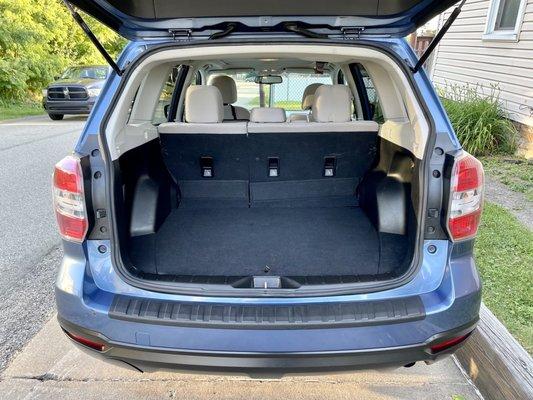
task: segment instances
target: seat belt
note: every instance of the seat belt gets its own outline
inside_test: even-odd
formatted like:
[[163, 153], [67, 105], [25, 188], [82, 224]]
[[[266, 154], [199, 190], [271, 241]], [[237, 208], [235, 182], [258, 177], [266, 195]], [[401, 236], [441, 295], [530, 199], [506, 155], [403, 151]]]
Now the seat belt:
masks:
[[237, 120], [236, 110], [234, 106], [231, 104], [229, 104], [229, 105], [231, 109], [232, 115], [234, 120]]

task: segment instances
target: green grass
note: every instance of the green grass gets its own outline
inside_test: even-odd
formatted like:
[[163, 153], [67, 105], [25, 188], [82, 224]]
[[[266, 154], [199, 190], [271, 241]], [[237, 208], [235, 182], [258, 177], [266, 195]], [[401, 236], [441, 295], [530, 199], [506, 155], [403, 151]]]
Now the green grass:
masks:
[[530, 354], [533, 352], [533, 232], [524, 226], [512, 215], [502, 207], [486, 202], [479, 233], [476, 240], [475, 251], [476, 263], [482, 278], [483, 286], [483, 298], [486, 305], [511, 332]]
[[533, 163], [524, 159], [515, 157], [502, 157], [494, 156], [492, 157], [484, 157], [480, 158], [483, 164], [486, 174], [496, 179], [507, 186], [513, 191], [523, 193], [529, 201], [533, 202]]
[[274, 107], [278, 107], [283, 108], [287, 111], [302, 111], [301, 106], [301, 102], [299, 101], [293, 101], [290, 100], [286, 101], [279, 101], [275, 102]]
[[23, 117], [33, 115], [40, 115], [45, 113], [43, 107], [38, 103], [16, 103], [12, 104], [0, 102], [0, 121], [5, 120]]

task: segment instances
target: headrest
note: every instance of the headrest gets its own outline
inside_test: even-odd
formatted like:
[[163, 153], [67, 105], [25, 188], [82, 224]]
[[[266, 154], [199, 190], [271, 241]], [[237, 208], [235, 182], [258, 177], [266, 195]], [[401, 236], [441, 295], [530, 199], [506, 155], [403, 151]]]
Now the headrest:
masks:
[[302, 109], [305, 110], [311, 110], [315, 99], [315, 95], [313, 94], [309, 94], [311, 95], [307, 95], [302, 104]]
[[187, 88], [185, 100], [185, 121], [189, 123], [218, 123], [223, 122], [224, 112], [221, 93], [215, 86], [195, 85]]
[[302, 110], [305, 110], [311, 108], [305, 108], [304, 104], [306, 100], [306, 98], [310, 95], [314, 95], [316, 91], [319, 87], [323, 85], [322, 83], [315, 83], [308, 85], [305, 89], [302, 98]]
[[317, 122], [349, 122], [351, 119], [351, 103], [352, 95], [350, 90], [347, 86], [339, 84], [334, 85], [323, 85], [316, 90], [315, 95], [315, 100], [312, 107], [312, 113], [313, 119]]
[[216, 86], [220, 91], [222, 95], [223, 103], [226, 104], [234, 104], [237, 100], [237, 89], [235, 81], [231, 77], [224, 75], [219, 75], [210, 78], [208, 85]]
[[250, 122], [259, 123], [282, 123], [286, 121], [286, 116], [284, 108], [277, 108], [273, 107], [269, 108], [265, 107], [255, 107], [250, 112]]

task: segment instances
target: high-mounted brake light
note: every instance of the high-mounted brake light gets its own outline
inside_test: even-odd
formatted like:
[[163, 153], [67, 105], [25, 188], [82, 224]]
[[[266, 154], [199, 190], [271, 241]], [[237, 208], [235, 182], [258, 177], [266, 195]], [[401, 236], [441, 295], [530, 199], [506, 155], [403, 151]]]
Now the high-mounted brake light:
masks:
[[484, 177], [483, 168], [481, 162], [468, 153], [464, 152], [460, 157], [456, 159], [452, 170], [451, 181], [450, 201], [448, 209], [448, 231], [454, 241], [463, 240], [472, 238], [476, 235], [480, 221], [483, 203]]
[[70, 241], [79, 242], [83, 241], [87, 232], [88, 225], [83, 184], [83, 178], [80, 160], [73, 156], [67, 156], [55, 165], [53, 176], [53, 197], [54, 207], [61, 236], [65, 239]]

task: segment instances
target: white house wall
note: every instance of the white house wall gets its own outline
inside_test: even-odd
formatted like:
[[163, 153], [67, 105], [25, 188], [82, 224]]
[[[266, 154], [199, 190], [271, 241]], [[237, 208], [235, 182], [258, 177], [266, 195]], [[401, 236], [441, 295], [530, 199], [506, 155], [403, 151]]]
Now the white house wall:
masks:
[[[443, 86], [447, 84], [472, 85], [481, 85], [485, 92], [489, 91], [491, 85], [497, 84], [500, 90], [500, 98], [512, 119], [530, 127], [533, 127], [533, 0], [528, 0], [525, 8], [525, 12], [517, 42], [505, 41], [488, 41], [482, 39], [485, 29], [490, 4], [491, 0], [467, 0], [461, 13], [441, 42], [437, 49], [432, 69], [432, 77], [436, 86]], [[440, 17], [440, 27], [450, 14], [451, 8]]]

